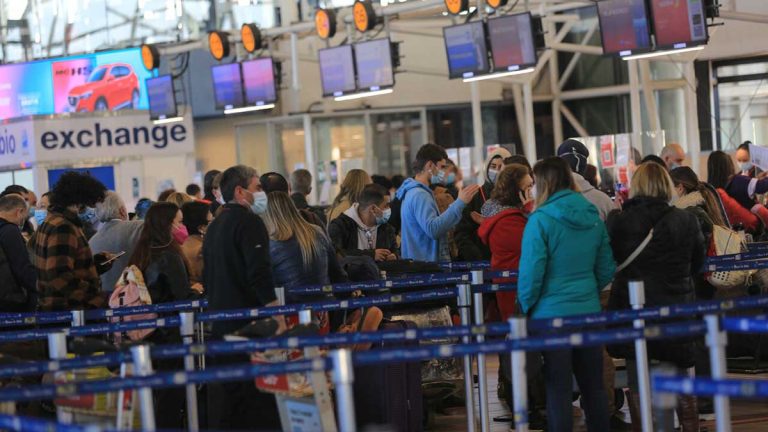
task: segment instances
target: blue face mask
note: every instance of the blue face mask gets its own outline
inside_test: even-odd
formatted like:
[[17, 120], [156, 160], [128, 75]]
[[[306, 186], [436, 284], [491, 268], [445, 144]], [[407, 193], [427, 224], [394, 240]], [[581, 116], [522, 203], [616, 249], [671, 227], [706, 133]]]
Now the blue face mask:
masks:
[[96, 220], [96, 213], [95, 208], [91, 207], [85, 207], [85, 208], [78, 216], [81, 221], [80, 222], [93, 224]]
[[436, 174], [432, 175], [430, 181], [432, 185], [442, 185], [446, 184], [446, 175], [444, 170], [439, 170]]
[[383, 210], [381, 216], [376, 216], [376, 224], [378, 225], [382, 225], [387, 223], [391, 216], [392, 211], [391, 208], [386, 208], [388, 209]]
[[34, 212], [34, 217], [36, 221], [38, 226], [42, 225], [47, 216], [47, 210], [45, 209], [35, 209]]
[[260, 215], [265, 213], [267, 208], [268, 202], [267, 194], [263, 191], [253, 192], [254, 202], [250, 205], [251, 209], [255, 214]]

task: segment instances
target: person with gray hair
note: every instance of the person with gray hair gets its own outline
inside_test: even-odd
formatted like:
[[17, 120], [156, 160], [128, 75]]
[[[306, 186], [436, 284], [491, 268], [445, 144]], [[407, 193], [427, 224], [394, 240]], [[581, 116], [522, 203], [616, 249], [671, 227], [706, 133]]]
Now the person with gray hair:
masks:
[[2, 257], [0, 267], [0, 312], [28, 312], [37, 310], [37, 277], [36, 270], [30, 260], [20, 228], [27, 219], [28, 211], [27, 201], [20, 195], [13, 193], [0, 197], [0, 253]]
[[109, 291], [113, 290], [123, 271], [126, 267], [137, 243], [143, 226], [143, 221], [129, 221], [127, 208], [121, 197], [115, 191], [108, 191], [105, 195], [104, 201], [96, 204], [96, 214], [101, 224], [97, 232], [90, 240], [89, 245], [94, 254], [104, 252], [123, 255], [116, 259], [111, 269], [100, 276], [102, 291]]
[[[239, 165], [227, 169], [221, 176], [220, 189], [226, 204], [222, 206], [221, 212], [209, 225], [203, 241], [203, 278], [210, 311], [238, 308], [254, 308], [277, 305], [270, 253], [270, 239], [264, 222], [260, 216], [266, 209], [267, 200], [255, 168]], [[208, 388], [208, 428], [220, 430], [280, 430], [280, 421], [274, 396], [258, 391], [250, 380], [240, 382], [220, 384], [211, 383]], [[212, 328], [212, 337], [219, 340], [248, 324], [250, 320], [214, 322]], [[249, 357], [237, 356], [211, 356], [209, 364], [220, 366], [246, 361]], [[277, 317], [278, 325], [284, 330], [285, 324], [283, 317]]]
[[324, 228], [327, 224], [327, 220], [325, 212], [325, 209], [308, 205], [307, 196], [312, 192], [312, 175], [307, 169], [296, 169], [290, 176], [291, 194], [291, 198], [299, 212], [305, 211], [309, 211], [318, 217]]

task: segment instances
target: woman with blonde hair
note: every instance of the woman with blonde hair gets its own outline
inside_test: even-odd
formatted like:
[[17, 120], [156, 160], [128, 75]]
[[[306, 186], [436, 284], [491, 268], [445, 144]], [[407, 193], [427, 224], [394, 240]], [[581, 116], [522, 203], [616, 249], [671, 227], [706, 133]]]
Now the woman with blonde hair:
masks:
[[[533, 169], [536, 195], [536, 210], [530, 215], [523, 232], [518, 281], [518, 301], [523, 312], [531, 318], [558, 318], [571, 315], [601, 312], [599, 293], [613, 278], [615, 267], [605, 226], [601, 220], [597, 209], [578, 192], [570, 167], [564, 159], [553, 157], [538, 162]], [[609, 431], [609, 418], [607, 397], [603, 383], [603, 347], [590, 347], [547, 351], [543, 353], [548, 425], [551, 431], [569, 431], [573, 430], [572, 402], [571, 398], [574, 375], [582, 394], [582, 406], [585, 410], [587, 430], [591, 432]]]
[[[270, 237], [270, 253], [275, 286], [288, 287], [334, 283], [346, 281], [346, 277], [337, 260], [333, 244], [320, 227], [309, 224], [301, 216], [287, 193], [281, 191], [268, 194], [268, 204], [264, 218]], [[289, 302], [309, 299], [306, 296], [299, 299], [287, 298]]]
[[[612, 286], [608, 309], [630, 309], [628, 286], [629, 281], [644, 281], [645, 307], [653, 307], [686, 303], [694, 300], [694, 277], [703, 266], [706, 250], [699, 222], [694, 214], [671, 205], [677, 197], [674, 183], [664, 166], [653, 163], [640, 164], [631, 180], [630, 199], [623, 204], [622, 210], [611, 213], [606, 222], [611, 240], [614, 257], [620, 264]], [[670, 363], [683, 372], [693, 367], [695, 362], [695, 345], [693, 340], [648, 341], [648, 358], [654, 361]], [[630, 388], [629, 406], [633, 422], [633, 430], [640, 431], [638, 387], [634, 364], [634, 353], [631, 345], [619, 345], [608, 348], [612, 356], [626, 359]], [[699, 422], [695, 396], [679, 396], [677, 408], [683, 432], [698, 431]]]
[[196, 201], [192, 197], [183, 192], [174, 192], [168, 196], [165, 200], [165, 202], [175, 203], [180, 210], [185, 203], [192, 202]]
[[368, 173], [361, 169], [353, 169], [348, 172], [341, 185], [339, 194], [336, 197], [328, 210], [328, 223], [337, 218], [351, 207], [354, 203], [358, 202], [359, 197], [365, 186], [371, 184], [372, 180]]

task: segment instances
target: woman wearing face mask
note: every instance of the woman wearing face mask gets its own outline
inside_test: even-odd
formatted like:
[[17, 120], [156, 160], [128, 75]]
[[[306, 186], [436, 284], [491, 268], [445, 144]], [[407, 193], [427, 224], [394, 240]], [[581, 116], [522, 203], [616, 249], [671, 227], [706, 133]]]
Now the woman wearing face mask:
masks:
[[[322, 229], [305, 221], [301, 216], [287, 193], [280, 191], [270, 193], [266, 212], [263, 217], [270, 236], [270, 249], [272, 272], [275, 286], [288, 287], [334, 283], [346, 281], [346, 276], [338, 263], [333, 245]], [[288, 297], [289, 302], [312, 299], [302, 295], [301, 299]]]
[[[628, 281], [644, 281], [646, 307], [656, 307], [687, 303], [695, 300], [694, 276], [698, 274], [704, 262], [706, 249], [698, 220], [693, 214], [670, 205], [676, 195], [673, 182], [664, 166], [654, 163], [645, 163], [638, 168], [631, 180], [630, 199], [624, 203], [622, 210], [611, 213], [606, 223], [614, 256], [619, 265], [611, 290], [608, 309], [621, 310], [630, 308]], [[695, 343], [687, 338], [648, 342], [648, 359], [672, 364], [678, 368], [680, 373], [687, 373], [695, 364]], [[635, 355], [630, 345], [609, 347], [609, 352], [615, 357], [626, 358], [630, 390], [629, 405], [634, 430], [639, 430], [639, 397], [637, 393]], [[677, 411], [683, 432], [699, 431], [699, 421], [695, 396], [679, 396]]]
[[397, 259], [397, 245], [395, 229], [387, 223], [391, 214], [390, 198], [386, 190], [381, 186], [374, 184], [365, 187], [357, 203], [352, 206], [340, 216], [331, 222], [328, 229], [329, 235], [336, 249], [346, 255], [366, 255], [378, 261], [393, 260]]
[[153, 303], [161, 303], [198, 298], [202, 290], [199, 284], [194, 285], [190, 284], [189, 265], [182, 251], [181, 246], [188, 236], [186, 227], [183, 223], [183, 213], [174, 203], [160, 202], [152, 205], [147, 213], [142, 231], [133, 254], [128, 265], [136, 265], [143, 273]]
[[708, 172], [708, 182], [717, 189], [726, 211], [728, 218], [733, 226], [741, 225], [747, 232], [758, 233], [761, 227], [759, 221], [761, 220], [764, 226], [768, 226], [768, 210], [756, 201], [756, 195], [768, 193], [768, 178], [761, 179], [751, 178], [737, 173], [732, 157], [721, 151], [715, 151], [710, 154], [707, 164]]
[[189, 264], [189, 276], [192, 283], [202, 283], [203, 263], [202, 249], [203, 243], [203, 238], [209, 224], [213, 219], [210, 209], [210, 204], [202, 201], [196, 201], [187, 203], [182, 206], [183, 222], [189, 236], [182, 245], [182, 251]]
[[498, 148], [490, 154], [485, 164], [483, 175], [484, 182], [478, 193], [464, 209], [462, 214], [462, 218], [456, 228], [454, 238], [459, 252], [458, 261], [485, 261], [491, 258], [490, 250], [479, 238], [477, 231], [483, 219], [481, 215], [482, 208], [486, 201], [490, 199], [498, 175], [504, 168], [504, 159], [512, 156], [510, 152], [504, 148]]

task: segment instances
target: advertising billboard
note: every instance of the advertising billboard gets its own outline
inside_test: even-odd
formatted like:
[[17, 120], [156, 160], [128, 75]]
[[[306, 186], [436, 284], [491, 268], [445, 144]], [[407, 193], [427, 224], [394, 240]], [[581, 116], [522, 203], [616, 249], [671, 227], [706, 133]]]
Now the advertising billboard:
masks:
[[112, 111], [126, 108], [147, 109], [148, 103], [144, 81], [151, 76], [150, 72], [143, 68], [139, 48], [120, 50], [0, 66], [0, 120], [31, 115], [44, 115], [74, 112]]

